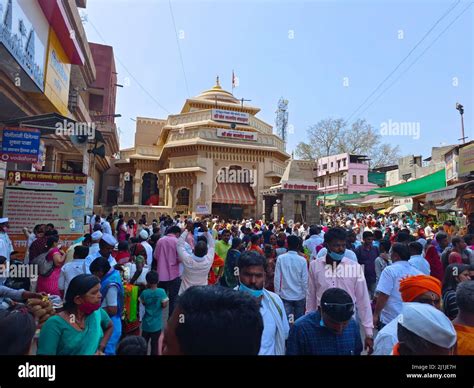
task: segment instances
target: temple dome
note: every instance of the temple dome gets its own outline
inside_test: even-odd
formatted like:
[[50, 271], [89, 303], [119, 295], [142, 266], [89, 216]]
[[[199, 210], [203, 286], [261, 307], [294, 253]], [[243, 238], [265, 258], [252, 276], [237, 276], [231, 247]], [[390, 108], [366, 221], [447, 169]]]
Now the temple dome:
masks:
[[200, 100], [217, 101], [230, 103], [234, 103], [238, 104], [239, 100], [234, 97], [233, 94], [223, 89], [220, 85], [219, 80], [218, 76], [216, 80], [216, 85], [212, 88], [201, 93], [194, 98]]

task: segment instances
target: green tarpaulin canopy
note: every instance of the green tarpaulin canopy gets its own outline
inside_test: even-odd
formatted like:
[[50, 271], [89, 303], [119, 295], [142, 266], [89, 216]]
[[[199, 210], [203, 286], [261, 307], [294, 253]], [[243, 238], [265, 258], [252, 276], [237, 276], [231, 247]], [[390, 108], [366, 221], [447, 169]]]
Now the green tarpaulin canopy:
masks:
[[374, 189], [365, 194], [367, 195], [372, 194], [376, 194], [390, 196], [413, 196], [429, 192], [446, 187], [445, 169], [443, 169], [434, 173], [409, 182], [378, 189]]
[[316, 198], [320, 200], [340, 201], [351, 200], [363, 197], [368, 194], [366, 193], [355, 193], [353, 194], [335, 194], [325, 195], [327, 196], [321, 195]]

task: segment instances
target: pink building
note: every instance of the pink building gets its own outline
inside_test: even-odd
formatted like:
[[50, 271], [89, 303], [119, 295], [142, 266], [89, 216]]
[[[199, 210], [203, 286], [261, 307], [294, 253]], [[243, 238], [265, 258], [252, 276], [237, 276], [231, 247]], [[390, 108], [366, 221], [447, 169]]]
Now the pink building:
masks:
[[355, 155], [344, 153], [343, 154], [333, 155], [317, 159], [314, 174], [315, 179], [318, 185], [318, 192], [327, 194], [350, 194], [368, 191], [378, 186], [368, 181], [368, 158], [363, 155]]

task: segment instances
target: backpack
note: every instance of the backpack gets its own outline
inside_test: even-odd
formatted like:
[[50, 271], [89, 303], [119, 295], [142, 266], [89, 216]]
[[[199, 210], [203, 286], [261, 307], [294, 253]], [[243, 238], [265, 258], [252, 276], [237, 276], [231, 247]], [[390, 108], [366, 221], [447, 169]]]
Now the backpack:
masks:
[[30, 263], [30, 264], [37, 265], [38, 267], [38, 274], [44, 277], [46, 277], [50, 276], [54, 269], [54, 262], [52, 261], [48, 261], [47, 259], [47, 255], [48, 251], [39, 255], [33, 259]]

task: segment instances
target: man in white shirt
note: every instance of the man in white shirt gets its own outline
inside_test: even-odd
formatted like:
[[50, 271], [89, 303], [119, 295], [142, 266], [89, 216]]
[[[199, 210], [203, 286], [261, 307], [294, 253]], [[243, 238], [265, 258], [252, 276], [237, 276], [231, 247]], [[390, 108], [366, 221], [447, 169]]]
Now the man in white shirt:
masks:
[[59, 289], [62, 293], [63, 300], [64, 299], [70, 282], [73, 278], [79, 275], [84, 273], [84, 264], [85, 260], [89, 253], [89, 247], [81, 245], [77, 245], [74, 249], [74, 255], [72, 261], [63, 265], [60, 275], [58, 283]]
[[153, 261], [153, 249], [149, 243], [148, 242], [149, 235], [147, 229], [142, 229], [139, 234], [139, 239], [146, 252], [147, 257], [146, 258], [146, 266], [147, 268], [151, 268]]
[[103, 236], [102, 232], [98, 231], [95, 231], [95, 232], [91, 234], [91, 238], [92, 242], [90, 247], [89, 248], [89, 255], [93, 255], [97, 254], [98, 251], [99, 253], [99, 243]]
[[9, 268], [10, 264], [10, 256], [13, 251], [13, 245], [7, 233], [8, 231], [8, 222], [9, 222], [8, 218], [0, 218], [0, 256], [2, 256], [6, 258], [6, 268]]
[[235, 288], [256, 298], [260, 304], [260, 312], [263, 319], [264, 328], [263, 330], [259, 355], [285, 355], [285, 343], [289, 333], [289, 325], [283, 302], [277, 294], [264, 289], [266, 264], [265, 258], [255, 251], [245, 251], [238, 260], [239, 278], [240, 285]]
[[192, 286], [207, 285], [208, 283], [208, 277], [214, 258], [214, 239], [204, 223], [200, 230], [204, 231], [203, 236], [207, 239], [207, 243], [201, 239], [197, 242], [193, 251], [191, 247], [186, 241], [188, 234], [192, 232], [193, 224], [189, 224], [188, 229], [183, 232], [178, 240], [177, 249], [179, 260], [183, 265], [183, 272], [181, 278], [182, 280], [178, 294], [180, 295]]
[[422, 244], [418, 242], [411, 242], [409, 245], [410, 256], [409, 263], [425, 275], [430, 275], [430, 265], [428, 261], [422, 256], [423, 248]]
[[307, 261], [297, 253], [300, 247], [300, 239], [296, 236], [292, 235], [287, 238], [288, 248], [288, 252], [279, 256], [276, 264], [274, 282], [274, 287], [275, 293], [279, 295], [283, 301], [286, 313], [291, 323], [293, 323], [299, 318], [304, 315], [306, 302], [306, 296], [308, 281], [308, 272]]
[[313, 253], [316, 257], [316, 253], [315, 251], [317, 246], [323, 244], [324, 240], [320, 236], [321, 230], [322, 229], [317, 226], [313, 225], [311, 225], [309, 231], [309, 235], [310, 235], [309, 239], [305, 240], [303, 243], [303, 247], [308, 249], [308, 250], [312, 256]]
[[396, 243], [391, 247], [391, 252], [392, 265], [388, 266], [383, 270], [376, 288], [377, 301], [373, 318], [375, 328], [380, 323], [382, 328], [400, 314], [402, 309], [402, 301], [399, 286], [402, 279], [408, 276], [420, 275], [422, 273], [408, 262], [410, 255], [408, 247], [404, 244], [400, 243]]
[[434, 226], [433, 222], [429, 222], [427, 226], [424, 229], [426, 239], [432, 239], [434, 238], [433, 227]]
[[113, 235], [111, 225], [109, 221], [112, 221], [112, 219], [108, 217], [107, 218], [107, 219], [101, 222], [102, 230], [104, 234], [108, 234]]
[[117, 241], [113, 236], [105, 233], [99, 243], [99, 251], [94, 254], [89, 254], [84, 261], [83, 270], [85, 274], [91, 274], [89, 267], [94, 260], [99, 257], [103, 257], [107, 259], [109, 263], [112, 268], [117, 264], [116, 260], [111, 255], [114, 248], [117, 243]]

